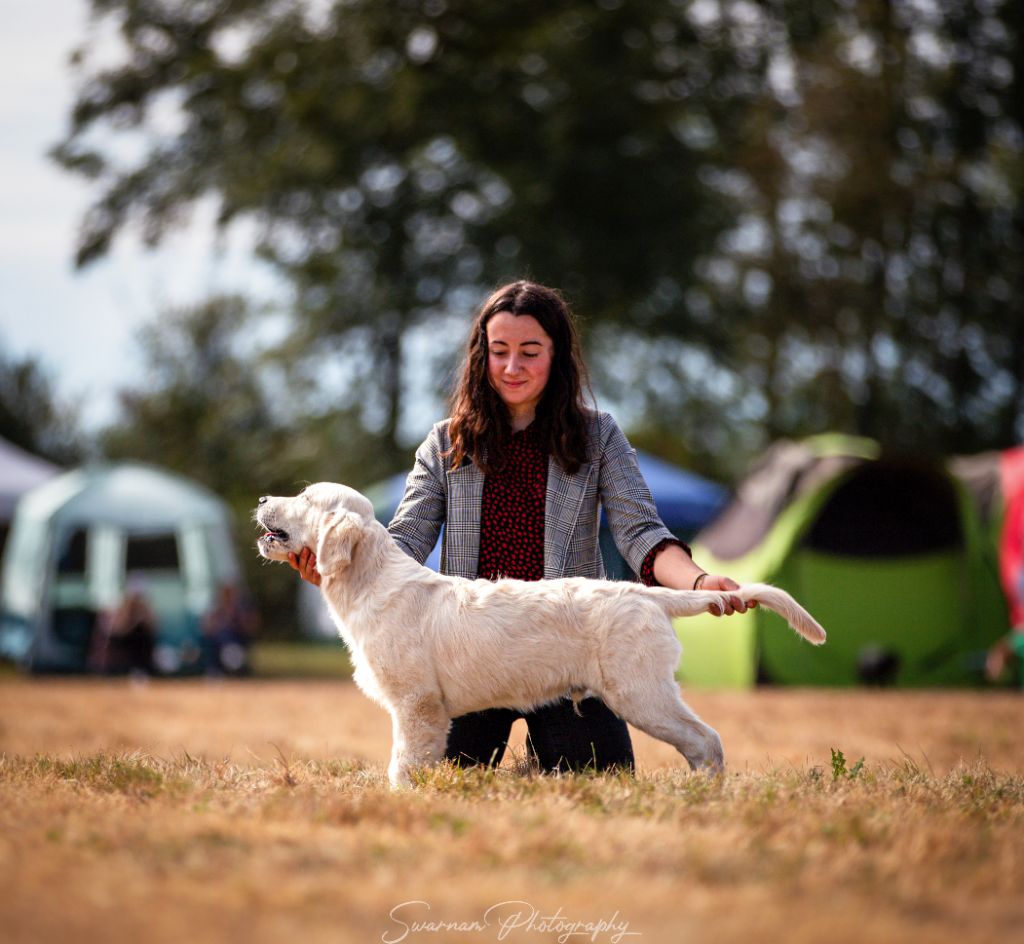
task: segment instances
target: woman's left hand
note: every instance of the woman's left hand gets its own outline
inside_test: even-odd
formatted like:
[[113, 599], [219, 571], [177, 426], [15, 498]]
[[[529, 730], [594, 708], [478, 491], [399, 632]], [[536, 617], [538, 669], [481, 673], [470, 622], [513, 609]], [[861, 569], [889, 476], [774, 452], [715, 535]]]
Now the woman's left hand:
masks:
[[[739, 584], [735, 581], [728, 577], [709, 573], [701, 580], [699, 589], [704, 590], [730, 591], [739, 589]], [[725, 602], [725, 608], [723, 613], [719, 614], [713, 609], [708, 610], [715, 615], [731, 615], [735, 613], [743, 613], [747, 610], [757, 606], [756, 602], [745, 603], [739, 596], [729, 596]]]

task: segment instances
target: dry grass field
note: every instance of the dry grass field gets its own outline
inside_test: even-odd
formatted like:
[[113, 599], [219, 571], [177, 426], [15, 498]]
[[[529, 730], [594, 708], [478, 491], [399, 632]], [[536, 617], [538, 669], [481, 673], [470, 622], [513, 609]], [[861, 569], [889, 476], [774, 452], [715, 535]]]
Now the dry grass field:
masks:
[[0, 680], [0, 939], [6, 942], [348, 942], [715, 942], [992, 942], [1018, 939], [1024, 924], [1024, 699], [1014, 694], [762, 690], [750, 693], [691, 693], [687, 700], [723, 735], [730, 771], [719, 779], [689, 775], [672, 749], [637, 733], [638, 776], [535, 776], [522, 761], [522, 740], [503, 770], [486, 774], [445, 770], [425, 774], [417, 791], [393, 795], [383, 779], [390, 736], [388, 718], [345, 681], [129, 682]]

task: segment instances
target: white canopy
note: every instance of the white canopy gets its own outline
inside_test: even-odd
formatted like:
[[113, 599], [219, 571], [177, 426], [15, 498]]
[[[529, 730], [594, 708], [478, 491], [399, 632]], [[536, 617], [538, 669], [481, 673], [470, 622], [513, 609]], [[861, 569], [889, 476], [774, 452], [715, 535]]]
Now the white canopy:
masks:
[[0, 522], [10, 522], [16, 505], [22, 495], [60, 473], [59, 467], [43, 459], [33, 455], [0, 437]]

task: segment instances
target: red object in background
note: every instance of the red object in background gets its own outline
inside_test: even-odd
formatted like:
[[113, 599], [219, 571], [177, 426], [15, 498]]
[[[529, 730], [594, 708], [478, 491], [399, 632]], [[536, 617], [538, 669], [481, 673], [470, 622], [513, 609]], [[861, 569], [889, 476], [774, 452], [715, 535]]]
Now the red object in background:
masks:
[[1013, 627], [1024, 626], [1024, 534], [1024, 446], [1002, 452], [1000, 459], [1000, 482], [1004, 503], [1004, 519], [1000, 543], [1000, 577], [1010, 608], [1010, 620]]

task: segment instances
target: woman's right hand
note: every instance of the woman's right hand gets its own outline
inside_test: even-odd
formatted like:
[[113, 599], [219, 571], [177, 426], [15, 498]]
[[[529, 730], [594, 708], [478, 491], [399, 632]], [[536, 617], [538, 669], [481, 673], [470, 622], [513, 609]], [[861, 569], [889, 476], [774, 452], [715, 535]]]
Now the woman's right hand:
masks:
[[288, 559], [290, 566], [297, 571], [303, 580], [315, 586], [320, 587], [322, 578], [316, 567], [316, 556], [310, 548], [304, 547], [299, 555], [289, 552]]

